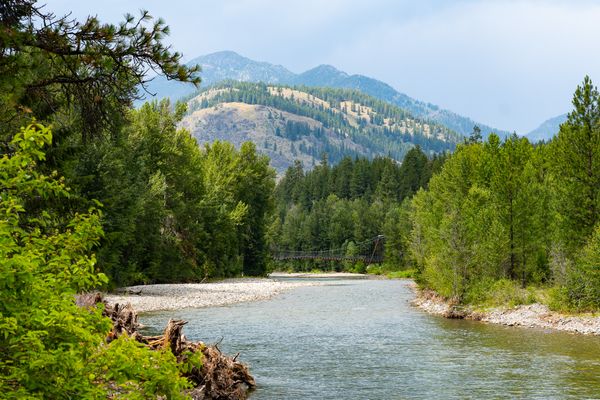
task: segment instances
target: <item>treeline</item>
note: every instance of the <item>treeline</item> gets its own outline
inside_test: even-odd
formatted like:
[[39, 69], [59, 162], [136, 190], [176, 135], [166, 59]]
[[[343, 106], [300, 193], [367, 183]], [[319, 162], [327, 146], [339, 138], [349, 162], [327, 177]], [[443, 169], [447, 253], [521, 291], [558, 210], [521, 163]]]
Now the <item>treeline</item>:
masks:
[[170, 78], [198, 84], [195, 71], [179, 64], [180, 56], [161, 43], [169, 28], [143, 11], [137, 19], [129, 15], [118, 25], [100, 23], [94, 16], [78, 22], [69, 15], [59, 17], [31, 0], [13, 0], [0, 2], [0, 333], [0, 397], [12, 399], [80, 399], [189, 398], [184, 391], [193, 387], [188, 374], [202, 367], [200, 355], [188, 353], [178, 359], [168, 347], [155, 352], [132, 336], [122, 334], [103, 313], [103, 305], [76, 304], [76, 294], [116, 285], [186, 280], [264, 270], [264, 229], [275, 180], [265, 158], [257, 156], [251, 145], [236, 151], [230, 145], [218, 142], [201, 150], [187, 132], [174, 127], [184, 110], [180, 107], [173, 111], [168, 103], [151, 103], [134, 112], [131, 105], [150, 68]]
[[20, 128], [35, 120], [51, 127], [54, 136], [45, 159], [38, 162], [40, 171], [48, 175], [62, 176], [70, 191], [68, 199], [55, 200], [32, 196], [25, 207], [31, 216], [51, 212], [58, 227], [63, 226], [75, 214], [85, 212], [92, 206], [102, 210], [102, 226], [104, 234], [97, 248], [97, 268], [108, 275], [111, 286], [145, 283], [196, 281], [206, 278], [246, 274], [261, 275], [266, 271], [267, 251], [265, 233], [273, 203], [274, 174], [266, 157], [259, 156], [251, 143], [238, 150], [228, 143], [214, 143], [201, 149], [187, 131], [177, 129], [176, 124], [185, 112], [185, 107], [153, 102], [133, 111], [132, 105], [146, 81], [146, 71], [153, 68], [170, 78], [199, 84], [197, 72], [179, 64], [180, 55], [172, 52], [161, 41], [168, 29], [161, 20], [150, 22], [146, 13], [138, 20], [130, 16], [121, 25], [106, 25], [91, 17], [83, 22], [65, 21], [34, 6], [34, 2], [22, 0], [6, 6], [0, 38], [0, 155], [11, 155], [15, 150], [11, 141]]
[[[427, 154], [452, 150], [460, 139], [458, 134], [438, 124], [413, 118], [407, 111], [354, 90], [344, 89], [301, 87], [293, 88], [307, 94], [308, 99], [317, 101], [308, 101], [303, 98], [297, 98], [292, 94], [286, 97], [283, 92], [290, 87], [269, 85], [262, 83], [234, 82], [225, 82], [211, 87], [198, 93], [215, 92], [198, 100], [190, 100], [190, 111], [216, 106], [221, 103], [238, 102], [268, 106], [283, 111], [310, 118], [322, 123], [325, 130], [343, 140], [348, 137], [369, 152], [365, 156], [389, 155], [400, 161], [414, 144], [419, 145]], [[371, 109], [366, 117], [358, 118], [356, 127], [348, 121], [347, 114], [352, 108], [341, 103], [352, 102], [355, 110], [359, 107]], [[298, 140], [312, 132], [307, 130], [301, 131], [287, 128], [286, 122], [282, 124], [286, 132], [291, 132], [291, 140]], [[272, 116], [275, 120], [283, 118], [276, 113]], [[390, 124], [384, 125], [386, 119]]]
[[574, 109], [556, 137], [550, 143], [533, 145], [526, 139], [514, 135], [503, 140], [492, 134], [484, 144], [476, 140], [460, 146], [446, 162], [440, 172], [431, 179], [428, 190], [419, 191], [412, 201], [410, 214], [412, 230], [408, 244], [413, 259], [419, 269], [421, 282], [445, 296], [464, 302], [484, 303], [489, 295], [501, 287], [510, 287], [513, 292], [530, 284], [554, 287], [550, 302], [556, 306], [585, 310], [599, 309], [600, 302], [600, 96], [588, 77], [577, 89], [573, 99]]
[[[121, 285], [133, 283], [198, 281], [208, 277], [236, 276], [241, 274], [260, 275], [266, 272], [265, 226], [272, 207], [272, 193], [274, 186], [274, 174], [267, 157], [258, 155], [252, 143], [244, 143], [238, 152], [229, 142], [217, 142], [200, 147], [188, 131], [176, 129], [177, 120], [183, 113], [173, 114], [167, 101], [161, 103], [147, 103], [138, 110], [130, 111], [127, 125], [120, 131], [118, 146], [112, 141], [94, 146], [94, 154], [85, 154], [86, 158], [97, 159], [99, 149], [102, 162], [89, 162], [79, 167], [77, 175], [70, 177], [75, 182], [85, 182], [78, 187], [80, 194], [87, 199], [96, 199], [103, 204], [105, 238], [97, 252], [99, 266], [111, 277], [114, 284]], [[96, 177], [87, 183], [85, 176]]]
[[[401, 164], [388, 157], [379, 157], [372, 160], [346, 157], [338, 165], [330, 166], [326, 157], [311, 171], [305, 173], [299, 161], [289, 168], [275, 189], [276, 213], [269, 233], [273, 247], [288, 250], [319, 250], [342, 249], [349, 255], [355, 255], [361, 250], [358, 245], [381, 234], [385, 235], [388, 241], [386, 245], [386, 258], [389, 264], [396, 266], [405, 264], [406, 247], [401, 239], [409, 234], [411, 226], [407, 224], [408, 201], [419, 188], [426, 187], [433, 172], [439, 170], [445, 159], [445, 155], [428, 158], [419, 147], [410, 150]], [[365, 265], [317, 263], [311, 262], [277, 262], [275, 268], [311, 269], [317, 266], [324, 269], [337, 268], [364, 270]]]

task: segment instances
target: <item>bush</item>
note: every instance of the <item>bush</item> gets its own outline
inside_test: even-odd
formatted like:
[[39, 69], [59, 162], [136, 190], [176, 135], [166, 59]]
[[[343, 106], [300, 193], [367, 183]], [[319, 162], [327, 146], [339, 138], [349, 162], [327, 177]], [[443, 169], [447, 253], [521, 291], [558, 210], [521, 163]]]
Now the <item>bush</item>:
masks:
[[474, 282], [470, 284], [465, 295], [464, 302], [476, 305], [489, 306], [487, 307], [506, 306], [512, 307], [523, 304], [530, 304], [536, 302], [536, 294], [534, 288], [523, 289], [517, 282], [507, 279], [496, 280], [488, 279]]
[[415, 278], [417, 274], [417, 270], [415, 269], [405, 269], [407, 270], [391, 271], [390, 271], [385, 274], [388, 278], [393, 279], [413, 279]]
[[573, 311], [573, 309], [569, 298], [567, 289], [564, 287], [554, 287], [549, 290], [549, 296], [548, 305], [550, 309], [554, 311], [565, 312]]
[[[384, 272], [382, 266], [378, 264], [369, 264], [364, 270], [366, 273], [376, 275], [382, 275]], [[358, 262], [357, 265], [359, 265]]]
[[[74, 215], [70, 221], [63, 221], [43, 206], [69, 197], [69, 192], [60, 178], [40, 174], [35, 165], [45, 157], [43, 147], [51, 143], [51, 131], [40, 125], [30, 125], [19, 132], [10, 143], [11, 151], [0, 159], [0, 392], [5, 398], [54, 399], [89, 398], [106, 398], [115, 374], [109, 369], [119, 365], [121, 376], [127, 375], [129, 384], [147, 394], [177, 397], [187, 381], [179, 376], [176, 364], [168, 356], [157, 354], [125, 339], [106, 345], [103, 341], [111, 327], [110, 319], [102, 317], [100, 308], [86, 309], [75, 305], [75, 294], [107, 283], [107, 277], [95, 271], [95, 258], [91, 251], [101, 237], [100, 212], [94, 209], [84, 214]], [[35, 215], [27, 212], [27, 205], [34, 201], [41, 211]], [[126, 394], [115, 393], [114, 397], [132, 398]]]
[[[111, 391], [119, 393], [119, 396], [128, 400], [140, 400], [152, 398], [159, 394], [165, 395], [170, 399], [182, 398], [181, 392], [191, 386], [187, 380], [179, 376], [179, 369], [175, 356], [168, 350], [149, 351], [144, 345], [126, 335], [122, 335], [108, 345], [102, 346], [98, 352], [90, 359], [89, 373], [94, 382], [105, 387], [111, 387]], [[94, 372], [100, 371], [101, 375], [97, 376]]]
[[581, 311], [600, 310], [600, 223], [577, 258], [575, 264], [567, 278], [566, 293], [570, 306], [575, 310]]

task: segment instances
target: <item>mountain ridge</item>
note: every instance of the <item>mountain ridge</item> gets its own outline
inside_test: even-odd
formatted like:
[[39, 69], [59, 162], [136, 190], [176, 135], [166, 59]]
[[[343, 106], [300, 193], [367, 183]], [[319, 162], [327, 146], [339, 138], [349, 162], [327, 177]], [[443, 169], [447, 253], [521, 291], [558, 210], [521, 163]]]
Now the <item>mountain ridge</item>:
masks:
[[399, 162], [411, 148], [418, 145], [429, 155], [451, 150], [464, 139], [459, 134], [438, 123], [413, 117], [408, 111], [353, 89], [346, 89], [239, 82], [230, 80], [205, 88], [187, 100], [189, 110], [179, 125], [190, 131], [200, 145], [217, 140], [226, 140], [238, 147], [248, 141], [253, 142], [260, 153], [268, 155], [272, 165], [280, 175], [296, 160], [301, 161], [307, 170], [320, 161], [321, 156], [326, 153], [331, 163], [337, 163], [344, 157], [368, 157], [389, 156]]
[[566, 122], [568, 114], [566, 113], [550, 118], [542, 123], [535, 129], [525, 135], [531, 142], [547, 141], [551, 140], [559, 131], [562, 123]]
[[[387, 83], [359, 74], [350, 75], [330, 65], [323, 64], [296, 75], [283, 66], [254, 60], [243, 56], [233, 51], [228, 50], [212, 53], [192, 59], [186, 65], [200, 65], [202, 69], [201, 76], [204, 87], [210, 86], [224, 80], [235, 80], [245, 82], [259, 82], [291, 85], [320, 86], [360, 90], [364, 93], [403, 108], [410, 112], [416, 117], [429, 119], [440, 123], [464, 136], [468, 136], [472, 131], [473, 125], [478, 125], [486, 138], [492, 131], [502, 136], [508, 136], [509, 132], [491, 127], [432, 104], [415, 99], [395, 89]], [[173, 101], [197, 92], [193, 86], [167, 80], [161, 77], [156, 77], [149, 85], [149, 92], [157, 94], [157, 98], [168, 97]]]

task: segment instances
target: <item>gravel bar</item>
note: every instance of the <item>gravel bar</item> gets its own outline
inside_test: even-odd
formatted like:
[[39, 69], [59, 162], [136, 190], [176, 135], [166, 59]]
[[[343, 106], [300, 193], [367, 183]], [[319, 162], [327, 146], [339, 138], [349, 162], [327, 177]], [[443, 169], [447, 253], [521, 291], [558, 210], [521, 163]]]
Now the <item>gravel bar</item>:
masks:
[[144, 312], [166, 310], [177, 310], [185, 308], [196, 308], [220, 306], [244, 302], [265, 300], [286, 291], [299, 287], [319, 285], [323, 283], [316, 281], [282, 281], [265, 278], [261, 279], [239, 278], [213, 283], [165, 284], [131, 286], [119, 289], [114, 293], [106, 294], [105, 299], [112, 304], [118, 303], [123, 304], [130, 303], [137, 312]]

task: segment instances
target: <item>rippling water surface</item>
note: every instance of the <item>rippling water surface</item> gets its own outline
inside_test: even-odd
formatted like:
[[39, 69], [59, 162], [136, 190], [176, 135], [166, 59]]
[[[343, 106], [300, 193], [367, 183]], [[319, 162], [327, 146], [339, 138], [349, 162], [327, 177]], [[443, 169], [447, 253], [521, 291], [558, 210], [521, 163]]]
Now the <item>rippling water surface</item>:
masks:
[[219, 348], [230, 354], [241, 353], [239, 358], [250, 366], [259, 386], [250, 399], [485, 399], [508, 398], [539, 399], [600, 399], [600, 338], [531, 329], [504, 327], [463, 320], [449, 320], [426, 314], [410, 306], [409, 302], [413, 295], [406, 282], [394, 280], [335, 280], [321, 286], [299, 288], [266, 301], [221, 307], [146, 314], [141, 317], [141, 322], [152, 328], [162, 329], [170, 317], [189, 320], [184, 332], [188, 338], [212, 343], [224, 338]]

